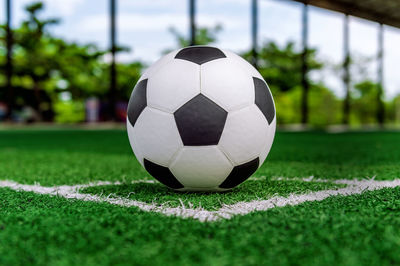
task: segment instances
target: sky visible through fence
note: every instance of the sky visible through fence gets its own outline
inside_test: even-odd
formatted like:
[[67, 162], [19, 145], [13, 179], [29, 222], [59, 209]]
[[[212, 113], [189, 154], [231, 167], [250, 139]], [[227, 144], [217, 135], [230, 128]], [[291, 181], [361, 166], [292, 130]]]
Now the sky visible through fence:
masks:
[[[170, 0], [138, 1], [118, 0], [117, 5], [117, 43], [132, 50], [118, 54], [118, 61], [129, 61], [133, 59], [140, 59], [150, 64], [157, 59], [165, 49], [176, 47], [174, 38], [167, 28], [173, 27], [183, 34], [189, 34], [188, 5], [188, 0]], [[109, 47], [109, 33], [108, 0], [45, 0], [45, 9], [42, 16], [61, 18], [61, 24], [52, 27], [51, 31], [58, 36], [81, 43], [94, 43], [103, 48]], [[343, 14], [323, 10], [317, 8], [309, 7], [309, 45], [318, 49], [318, 57], [329, 63], [325, 70], [313, 75], [314, 80], [323, 79], [337, 95], [343, 97], [344, 93], [344, 87], [340, 75], [334, 73], [333, 68], [343, 62]], [[209, 1], [197, 1], [197, 14], [196, 21], [199, 26], [213, 26], [220, 23], [224, 28], [218, 35], [217, 46], [238, 52], [248, 50], [251, 42], [250, 29], [250, 0], [231, 0]], [[273, 40], [282, 45], [291, 40], [295, 42], [299, 50], [301, 49], [301, 15], [302, 5], [291, 1], [261, 0], [259, 4], [259, 43], [261, 44], [268, 40]], [[356, 18], [350, 17], [350, 47], [352, 56], [369, 58], [368, 68], [370, 80], [376, 81], [378, 24]], [[384, 79], [385, 97], [390, 98], [400, 93], [400, 75], [398, 75], [400, 52], [400, 30], [385, 26], [385, 38]], [[23, 9], [32, 0], [13, 0], [13, 26], [17, 26], [26, 15]], [[0, 21], [5, 21], [5, 12], [0, 12]], [[5, 7], [5, 0], [0, 6]]]

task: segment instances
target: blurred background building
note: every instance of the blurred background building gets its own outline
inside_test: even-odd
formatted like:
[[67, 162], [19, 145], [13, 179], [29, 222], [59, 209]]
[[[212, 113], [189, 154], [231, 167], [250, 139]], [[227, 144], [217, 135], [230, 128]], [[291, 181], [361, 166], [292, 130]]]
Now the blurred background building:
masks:
[[124, 121], [130, 93], [143, 70], [166, 52], [183, 46], [209, 44], [233, 51], [241, 55], [258, 68], [272, 90], [276, 103], [278, 124], [300, 124], [321, 127], [329, 125], [400, 125], [400, 77], [398, 73], [400, 54], [400, 12], [400, 0], [280, 0], [165, 0], [143, 1], [115, 0], [45, 0], [41, 1], [21, 0], [0, 0], [0, 121], [15, 122], [45, 122], [72, 123], [110, 121]]

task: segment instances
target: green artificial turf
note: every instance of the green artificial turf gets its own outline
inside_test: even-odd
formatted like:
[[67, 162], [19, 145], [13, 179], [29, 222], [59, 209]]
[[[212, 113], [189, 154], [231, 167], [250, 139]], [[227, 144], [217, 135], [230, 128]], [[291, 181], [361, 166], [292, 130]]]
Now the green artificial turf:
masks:
[[31, 183], [38, 182], [43, 185], [78, 184], [96, 180], [102, 180], [115, 181], [141, 179], [148, 175], [135, 159], [128, 140], [126, 132], [122, 130], [106, 130], [102, 131], [80, 130], [16, 130], [0, 132], [0, 162], [5, 162], [0, 169], [0, 179], [7, 179], [25, 183]]
[[265, 165], [257, 173], [257, 175], [294, 177], [301, 177], [312, 176], [320, 178], [346, 179], [363, 178], [374, 178], [378, 180], [392, 179], [400, 177], [400, 150], [396, 147], [400, 147], [400, 132], [388, 132], [352, 132], [333, 134], [321, 132], [295, 132], [277, 133], [275, 142]]
[[85, 202], [23, 192], [15, 192], [8, 189], [0, 189], [0, 265], [149, 265], [345, 265], [392, 265], [400, 263], [400, 188], [379, 190], [349, 197], [333, 197], [320, 202], [311, 202], [300, 205], [273, 209], [266, 212], [257, 212], [244, 216], [237, 216], [231, 219], [213, 223], [204, 223], [140, 211], [135, 208], [126, 208], [103, 203]]
[[[96, 180], [119, 181], [131, 181], [150, 177], [134, 158], [125, 130], [88, 131], [80, 130], [10, 130], [0, 132], [0, 180], [8, 179], [25, 183], [39, 182], [43, 185], [52, 185], [85, 183]], [[361, 132], [334, 134], [319, 132], [290, 133], [278, 132], [270, 154], [262, 167], [256, 172], [254, 176], [279, 177], [303, 177], [314, 176], [320, 178], [347, 179], [373, 177], [377, 179], [392, 179], [400, 176], [400, 151], [396, 148], [400, 146], [400, 132], [375, 132], [365, 133]]]
[[221, 193], [178, 193], [170, 189], [159, 183], [140, 183], [113, 185], [98, 186], [85, 188], [80, 191], [81, 193], [94, 194], [105, 196], [128, 198], [134, 200], [157, 204], [157, 205], [167, 207], [178, 207], [183, 205], [187, 208], [202, 208], [206, 210], [216, 210], [220, 208], [224, 205], [230, 205], [239, 202], [249, 202], [255, 200], [262, 200], [270, 198], [273, 196], [286, 196], [292, 193], [299, 194], [306, 193], [312, 191], [316, 191], [346, 187], [346, 185], [323, 182], [305, 182], [294, 180], [283, 181], [262, 179], [260, 180], [249, 180], [242, 185], [233, 189], [232, 191]]
[[[330, 197], [322, 201], [317, 201], [252, 213], [210, 223], [142, 211], [134, 207], [130, 208], [103, 203], [74, 200], [0, 188], [0, 265], [225, 265], [400, 265], [400, 188], [364, 192], [360, 195]], [[84, 184], [94, 180], [119, 181], [124, 184], [86, 188], [83, 192], [123, 197], [176, 207], [180, 199], [186, 207], [199, 207], [214, 210], [224, 204], [268, 198], [274, 195], [282, 195], [337, 188], [331, 183], [303, 182], [299, 180], [275, 180], [271, 177], [313, 177], [326, 179], [348, 179], [372, 177], [382, 180], [391, 180], [400, 177], [400, 132], [357, 132], [334, 134], [319, 132], [278, 132], [274, 144], [265, 164], [254, 175], [256, 179], [247, 181], [230, 192], [205, 194], [193, 193], [176, 193], [157, 183], [130, 183], [135, 180], [153, 180], [134, 158], [125, 131], [121, 130], [10, 130], [0, 131], [0, 180], [9, 180], [29, 184], [38, 182], [42, 185]]]

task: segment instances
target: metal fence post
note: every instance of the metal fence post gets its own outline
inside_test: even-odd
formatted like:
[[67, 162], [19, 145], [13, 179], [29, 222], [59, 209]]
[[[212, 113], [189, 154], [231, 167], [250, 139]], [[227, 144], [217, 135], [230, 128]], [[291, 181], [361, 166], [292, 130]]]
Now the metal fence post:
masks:
[[8, 106], [8, 110], [6, 115], [6, 119], [11, 120], [12, 111], [14, 108], [14, 89], [12, 85], [13, 63], [12, 53], [13, 39], [11, 27], [11, 0], [6, 0], [6, 47], [7, 51], [6, 58], [6, 64], [5, 68], [6, 76], [6, 99]]
[[302, 42], [303, 50], [301, 58], [301, 75], [302, 93], [301, 116], [301, 121], [304, 126], [308, 123], [308, 112], [309, 114], [308, 105], [309, 82], [307, 75], [308, 73], [308, 6], [306, 3], [303, 5], [302, 24]]
[[349, 38], [349, 17], [347, 13], [344, 20], [343, 37], [344, 60], [343, 66], [344, 70], [343, 80], [345, 87], [345, 97], [343, 107], [343, 121], [342, 119], [343, 124], [347, 125], [349, 124], [350, 108], [350, 59]]
[[377, 75], [378, 79], [377, 106], [377, 119], [378, 123], [382, 126], [384, 123], [385, 110], [383, 100], [382, 98], [384, 93], [383, 83], [384, 83], [384, 50], [384, 28], [383, 24], [379, 24], [378, 41], [378, 64]]
[[111, 119], [116, 120], [116, 89], [117, 83], [116, 62], [116, 58], [115, 60], [116, 52], [116, 0], [110, 0], [110, 35], [111, 55], [110, 78], [110, 103]]
[[251, 63], [257, 70], [258, 66], [258, 0], [252, 0], [251, 5], [251, 30], [252, 50], [252, 59]]
[[196, 10], [195, 9], [195, 0], [189, 0], [189, 12], [190, 30], [190, 46], [196, 45], [196, 29], [195, 14]]

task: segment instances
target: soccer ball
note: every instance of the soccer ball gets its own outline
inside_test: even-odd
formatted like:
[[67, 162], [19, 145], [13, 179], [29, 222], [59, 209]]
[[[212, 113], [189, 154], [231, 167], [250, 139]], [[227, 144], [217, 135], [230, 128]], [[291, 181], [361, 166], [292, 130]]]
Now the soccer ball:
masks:
[[133, 91], [128, 105], [127, 129], [130, 143], [136, 157], [144, 168], [157, 180], [170, 188], [182, 191], [223, 191], [233, 188], [247, 179], [258, 169], [268, 155], [275, 135], [276, 119], [274, 102], [270, 90], [258, 71], [242, 58], [231, 52], [208, 46], [192, 46], [169, 53], [152, 65], [139, 80]]

